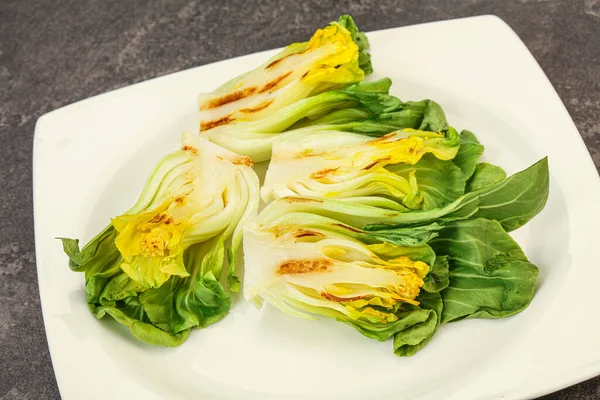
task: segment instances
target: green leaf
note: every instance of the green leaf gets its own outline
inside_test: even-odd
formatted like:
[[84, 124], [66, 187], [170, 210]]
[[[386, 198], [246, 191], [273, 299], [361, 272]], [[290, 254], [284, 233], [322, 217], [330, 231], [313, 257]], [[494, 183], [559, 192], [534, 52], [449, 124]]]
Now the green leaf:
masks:
[[186, 254], [186, 263], [192, 275], [186, 278], [173, 277], [166, 283], [159, 288], [147, 290], [139, 295], [139, 299], [152, 323], [163, 330], [173, 333], [178, 333], [193, 327], [205, 327], [221, 319], [229, 312], [231, 305], [231, 299], [212, 273], [215, 268], [220, 271], [224, 256], [224, 247], [221, 239], [216, 239], [212, 241], [191, 247]]
[[[545, 206], [549, 192], [549, 175], [547, 158], [543, 158], [528, 168], [509, 177], [493, 185], [468, 193], [442, 208], [425, 211], [398, 212], [356, 205], [345, 204], [338, 206], [340, 211], [345, 210], [339, 217], [358, 227], [368, 230], [378, 230], [387, 225], [386, 229], [394, 229], [390, 226], [402, 227], [406, 225], [426, 223], [439, 219], [443, 221], [451, 221], [472, 218], [485, 218], [499, 221], [505, 230], [511, 231], [524, 225], [539, 213]], [[326, 204], [304, 203], [305, 205], [330, 210], [334, 208], [333, 200], [328, 200]]]
[[[317, 128], [323, 130], [337, 130], [367, 134], [371, 136], [380, 136], [399, 129], [408, 128], [417, 129], [428, 116], [427, 112], [443, 113], [439, 107], [435, 108], [428, 106], [432, 102], [428, 100], [404, 103], [399, 99], [389, 94], [391, 83], [390, 78], [385, 78], [372, 82], [359, 82], [337, 91], [326, 92], [298, 102], [281, 111], [281, 114], [268, 117], [265, 121], [269, 120], [274, 121], [284, 118], [287, 114], [298, 122], [288, 128], [290, 132], [302, 128], [313, 127], [312, 131]], [[428, 118], [440, 118], [437, 114]], [[284, 126], [278, 123], [279, 129]]]
[[[436, 103], [430, 100], [422, 100], [420, 101], [398, 102], [395, 108], [388, 107], [388, 109], [382, 112], [352, 123], [346, 126], [337, 127], [337, 129], [373, 136], [380, 136], [396, 130], [407, 128], [436, 132], [444, 131], [449, 128], [445, 115], [441, 107]], [[393, 104], [390, 100], [386, 104]]]
[[232, 275], [227, 277], [227, 285], [228, 289], [235, 293], [239, 292], [239, 291], [241, 287], [241, 281], [239, 277], [234, 275]]
[[209, 273], [201, 279], [196, 281], [195, 284], [183, 287], [178, 293], [177, 298], [177, 309], [179, 314], [184, 316], [186, 320], [191, 322], [194, 326], [202, 328], [212, 324], [224, 318], [228, 313], [231, 307], [231, 298], [225, 291], [219, 282]]
[[472, 218], [484, 218], [498, 221], [506, 231], [512, 231], [524, 225], [544, 209], [549, 193], [549, 178], [548, 161], [547, 156], [525, 170], [515, 174], [497, 183], [466, 195], [465, 197], [474, 196], [478, 197], [479, 201], [478, 209]]
[[413, 355], [425, 346], [430, 341], [437, 331], [441, 322], [441, 318], [443, 307], [443, 303], [439, 293], [434, 293], [422, 292], [418, 299], [420, 302], [419, 308], [411, 313], [422, 315], [426, 315], [426, 319], [419, 318], [419, 321], [398, 332], [394, 337], [393, 345], [395, 354], [399, 356], [409, 356]]
[[186, 340], [189, 335], [189, 329], [176, 334], [171, 334], [160, 329], [150, 324], [142, 322], [136, 319], [132, 318], [124, 311], [114, 307], [100, 307], [96, 312], [96, 314], [102, 314], [107, 313], [120, 323], [128, 327], [136, 338], [147, 343], [160, 346], [174, 347], [180, 345]]
[[191, 325], [186, 324], [184, 320], [178, 313], [176, 307], [176, 295], [183, 279], [175, 276], [173, 276], [164, 284], [158, 288], [147, 290], [139, 295], [138, 299], [145, 311], [148, 318], [152, 324], [164, 331], [174, 334], [190, 328]]
[[74, 267], [76, 268], [83, 262], [82, 257], [79, 246], [79, 239], [64, 238], [60, 237], [55, 239], [62, 240], [63, 250], [74, 264]]
[[449, 283], [449, 265], [448, 261], [447, 256], [437, 256], [428, 275], [425, 277], [424, 282], [422, 289], [430, 293], [436, 293], [441, 291], [447, 287]]
[[538, 268], [529, 262], [516, 242], [504, 230], [499, 222], [483, 219], [448, 222], [437, 237], [433, 239], [430, 244], [438, 256], [447, 255], [449, 264], [449, 286], [441, 292], [444, 303], [442, 323], [455, 321], [466, 318], [500, 318], [516, 314], [528, 306], [533, 297]]
[[131, 297], [135, 297], [146, 289], [144, 286], [133, 280], [122, 271], [115, 275], [114, 274], [104, 287], [99, 297], [99, 302], [103, 304], [103, 305], [112, 304], [116, 301]]
[[471, 131], [463, 130], [460, 135], [460, 147], [456, 156], [453, 161], [463, 172], [465, 179], [469, 179], [473, 175], [479, 158], [482, 154], [484, 150], [484, 146], [480, 144], [476, 137]]
[[[430, 325], [432, 319], [437, 321], [437, 317], [431, 310], [409, 305], [402, 305], [405, 308], [395, 314], [398, 318], [395, 322], [385, 324], [368, 322], [363, 320], [351, 321], [344, 319], [340, 319], [340, 322], [344, 322], [352, 326], [365, 336], [380, 341], [384, 341], [400, 334], [400, 336], [406, 335], [407, 339], [412, 336], [411, 331], [423, 325]], [[393, 345], [396, 349], [396, 338]]]
[[86, 300], [88, 304], [95, 304], [100, 302], [101, 295], [107, 285], [117, 275], [122, 272], [120, 266], [122, 258], [115, 244], [116, 230], [110, 225], [95, 237], [80, 251], [78, 251], [78, 240], [60, 238], [63, 243], [63, 247], [70, 260], [69, 265], [72, 270], [85, 273], [85, 285], [87, 296]]
[[87, 263], [95, 257], [97, 253], [104, 254], [105, 250], [113, 245], [114, 241], [114, 229], [111, 224], [109, 225], [95, 237], [81, 250], [79, 248], [79, 239], [62, 238], [58, 238], [62, 243], [64, 252], [66, 253], [70, 260], [69, 266], [73, 271], [80, 272], [85, 271]]
[[437, 132], [445, 130], [449, 128], [445, 114], [441, 106], [437, 103], [431, 100], [425, 100], [426, 104], [422, 120], [418, 128], [420, 130], [428, 131]]
[[486, 163], [479, 163], [477, 165], [473, 175], [472, 175], [467, 184], [466, 191], [469, 192], [478, 190], [497, 183], [505, 179], [507, 175], [505, 171], [500, 167], [492, 164]]
[[231, 301], [229, 296], [210, 273], [206, 278], [198, 278], [193, 282], [189, 282], [192, 278], [172, 278], [160, 288], [147, 290], [138, 297], [145, 310], [150, 321], [156, 326], [165, 331], [175, 334], [195, 327], [202, 328], [220, 320], [228, 313], [231, 306]]
[[[365, 231], [368, 236], [380, 241], [406, 247], [416, 247], [421, 246], [436, 236], [437, 236], [437, 232], [441, 227], [438, 223], [433, 223], [428, 225], [415, 226], [411, 227], [404, 227], [393, 229], [383, 229], [371, 231]], [[372, 225], [368, 228], [373, 229]], [[420, 260], [422, 258], [416, 258]]]
[[[219, 236], [206, 244], [199, 248], [191, 249], [186, 256], [188, 265], [193, 266], [200, 262], [200, 273], [202, 277], [209, 273], [216, 277], [220, 277], [225, 260], [225, 245], [223, 237]], [[202, 250], [206, 248], [210, 249], [205, 254]]]
[[151, 323], [146, 313], [137, 296], [130, 296], [117, 301], [113, 307], [117, 306], [116, 307], [128, 317], [135, 320], [145, 323]]
[[447, 161], [441, 160], [430, 154], [425, 154], [421, 160], [414, 165], [406, 164], [398, 164], [386, 167], [388, 170], [408, 180], [410, 172], [414, 171], [420, 196], [424, 199], [421, 206], [421, 210], [429, 210], [442, 207], [454, 201], [465, 193], [465, 179], [461, 169], [456, 166], [452, 161]]

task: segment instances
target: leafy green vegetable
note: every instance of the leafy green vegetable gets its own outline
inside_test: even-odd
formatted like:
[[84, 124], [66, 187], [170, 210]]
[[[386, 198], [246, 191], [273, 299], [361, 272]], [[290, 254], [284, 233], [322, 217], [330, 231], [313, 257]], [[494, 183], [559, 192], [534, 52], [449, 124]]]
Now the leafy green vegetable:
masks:
[[408, 179], [413, 171], [415, 176], [419, 193], [423, 200], [420, 209], [425, 210], [429, 210], [442, 207], [447, 204], [451, 203], [465, 193], [465, 178], [460, 168], [455, 165], [453, 161], [444, 161], [429, 155], [425, 155], [421, 160], [414, 165], [406, 164], [397, 164], [386, 167], [389, 171], [397, 175]]
[[[392, 82], [388, 77], [375, 82], [362, 82], [351, 86], [343, 91], [351, 92], [362, 100], [364, 104], [369, 109], [370, 113], [366, 113], [358, 107], [352, 107], [335, 110], [318, 118], [307, 118], [292, 126], [290, 130], [302, 127], [312, 127], [312, 131], [319, 130], [337, 130], [358, 133], [370, 136], [377, 137], [401, 129], [407, 128], [435, 132], [443, 131], [449, 128], [442, 107], [430, 100], [402, 102], [397, 98], [388, 94]], [[380, 92], [379, 96], [365, 96], [362, 92], [367, 90], [369, 84], [379, 88]]]
[[[244, 297], [260, 305], [265, 301], [292, 315], [314, 320], [316, 314], [348, 324], [367, 337], [382, 341], [393, 338], [394, 354], [409, 357], [424, 347], [443, 324], [469, 318], [502, 318], [523, 311], [532, 301], [538, 271], [507, 232], [523, 226], [544, 208], [549, 194], [549, 175], [547, 158], [509, 177], [501, 167], [479, 161], [484, 148], [471, 131], [458, 132], [450, 126], [440, 105], [431, 100], [404, 102], [390, 94], [391, 80], [362, 81], [372, 70], [368, 38], [347, 14], [315, 33], [309, 41], [291, 44], [260, 66], [199, 97], [200, 136], [184, 133], [181, 149], [162, 158], [135, 203], [81, 249], [77, 239], [60, 238], [71, 269], [85, 274], [86, 302], [97, 319], [108, 315], [129, 328], [135, 337], [153, 345], [178, 346], [186, 340], [191, 330], [212, 324], [227, 316], [233, 301], [219, 281], [227, 263], [226, 286], [235, 293], [242, 287], [235, 273], [238, 249], [244, 237], [245, 263]], [[264, 201], [272, 201], [256, 218], [260, 187], [251, 162], [272, 159], [261, 193]]]
[[[549, 181], [548, 158], [543, 158], [532, 166], [497, 183], [467, 194], [461, 207], [467, 209], [471, 206], [467, 203], [478, 197], [479, 203], [476, 212], [472, 214], [470, 218], [486, 218], [498, 221], [506, 231], [511, 231], [521, 227], [542, 211], [547, 201], [549, 193]], [[450, 219], [461, 211], [459, 210], [449, 214]]]
[[500, 167], [492, 164], [486, 163], [478, 163], [473, 174], [467, 183], [466, 190], [468, 192], [475, 191], [497, 183], [505, 179], [507, 175], [505, 171]]
[[388, 241], [378, 240], [377, 236], [351, 227], [333, 219], [299, 213], [289, 213], [274, 221], [259, 219], [244, 232], [245, 268], [244, 296], [258, 304], [266, 301], [292, 315], [313, 319], [314, 314], [336, 319], [354, 327], [365, 336], [379, 340], [385, 340], [429, 319], [432, 312], [415, 308], [419, 303], [416, 299], [430, 267], [420, 259], [431, 260], [434, 255], [430, 247], [425, 244], [412, 243], [410, 248], [393, 243], [410, 231], [396, 232], [396, 237]]
[[374, 209], [361, 209], [361, 205], [343, 205], [350, 212], [354, 212], [357, 216], [362, 214], [371, 218], [379, 214], [380, 221], [371, 226], [365, 226], [367, 230], [389, 229], [391, 225], [403, 226], [409, 224], [424, 223], [437, 220], [444, 221], [450, 221], [471, 218], [483, 218], [492, 219], [500, 222], [505, 230], [512, 231], [522, 226], [538, 214], [545, 206], [549, 192], [549, 175], [547, 158], [544, 158], [528, 168], [509, 177], [493, 185], [465, 194], [452, 203], [442, 208], [427, 211], [403, 212], [393, 212]]
[[231, 306], [231, 300], [215, 277], [214, 272], [219, 272], [224, 262], [225, 252], [223, 241], [219, 238], [215, 243], [197, 245], [189, 251], [187, 264], [194, 267], [192, 277], [185, 279], [174, 277], [160, 288], [147, 290], [139, 295], [139, 300], [152, 323], [163, 330], [173, 333], [177, 333], [193, 327], [205, 327], [223, 318], [228, 312]]
[[[438, 132], [447, 129], [448, 127], [445, 114], [441, 106], [433, 101], [429, 100], [425, 100], [418, 103], [425, 103], [425, 108], [423, 112], [423, 117], [418, 128], [416, 128], [420, 130]], [[417, 103], [410, 102], [406, 104], [415, 104]]]
[[274, 220], [289, 212], [313, 213], [335, 219], [351, 226], [372, 231], [423, 224], [439, 221], [449, 221], [472, 218], [485, 218], [498, 220], [507, 231], [513, 230], [525, 224], [542, 210], [547, 199], [549, 188], [549, 179], [547, 158], [544, 158], [523, 171], [517, 173], [496, 184], [462, 196], [453, 202], [441, 208], [425, 211], [409, 211], [383, 207], [372, 200], [378, 200], [383, 204], [387, 203], [385, 199], [374, 197], [370, 198], [370, 204], [366, 203], [364, 198], [358, 198], [358, 202], [351, 199], [327, 199], [311, 197], [283, 197], [269, 204], [261, 214], [264, 221]]
[[484, 150], [484, 146], [480, 144], [475, 135], [471, 131], [463, 130], [460, 135], [460, 146], [459, 151], [453, 161], [463, 172], [465, 179], [469, 179], [473, 175], [479, 158], [482, 154]]
[[340, 89], [328, 91], [296, 101], [271, 114], [264, 113], [261, 119], [246, 120], [240, 119], [200, 133], [210, 140], [240, 154], [249, 156], [256, 162], [267, 160], [271, 157], [271, 148], [274, 143], [286, 137], [294, 137], [324, 131], [333, 131], [352, 132], [370, 136], [378, 137], [403, 128], [439, 128], [435, 132], [448, 128], [443, 111], [440, 106], [429, 100], [404, 103], [388, 93], [392, 82], [388, 77], [374, 82], [359, 82]]
[[[190, 333], [189, 329], [176, 334], [170, 334], [158, 328], [151, 324], [143, 322], [140, 318], [133, 315], [134, 314], [136, 309], [134, 305], [122, 303], [116, 307], [102, 306], [96, 307], [93, 311], [96, 318], [100, 319], [107, 314], [113, 317], [115, 320], [129, 328], [134, 336], [140, 340], [155, 345], [173, 347], [178, 346], [186, 340]], [[130, 313], [133, 309], [134, 313]]]
[[[282, 197], [268, 205], [259, 216], [254, 227], [245, 231], [246, 273], [245, 297], [260, 303], [264, 300], [290, 314], [305, 317], [317, 314], [337, 319], [354, 327], [365, 336], [378, 340], [393, 338], [394, 353], [400, 356], [413, 355], [429, 342], [442, 324], [466, 318], [502, 318], [522, 311], [532, 301], [538, 269], [527, 258], [505, 230], [517, 229], [532, 218], [544, 207], [548, 194], [548, 166], [546, 157], [525, 170], [507, 178], [501, 168], [488, 164], [473, 164], [469, 186], [474, 191], [461, 195], [465, 188], [464, 171], [450, 162], [430, 158], [416, 163], [410, 173], [416, 174], [422, 161], [421, 180], [425, 187], [418, 189], [432, 198], [430, 204], [446, 204], [426, 211], [412, 211], [404, 207], [395, 207], [388, 198], [358, 196], [341, 199], [310, 197]], [[396, 295], [397, 303], [378, 303], [384, 296], [364, 286], [386, 287], [390, 285], [353, 269], [356, 265], [399, 271], [391, 265], [398, 259], [410, 260], [414, 272], [417, 262], [427, 266], [427, 273], [417, 273], [418, 283], [409, 296]], [[444, 196], [453, 181], [458, 182], [453, 199]], [[409, 168], [393, 166], [398, 176], [406, 174]], [[293, 156], [294, 152], [274, 151], [276, 163], [280, 154]], [[290, 262], [296, 267], [290, 270], [281, 269]], [[357, 170], [361, 164], [354, 160]]]
[[444, 304], [442, 323], [468, 318], [501, 318], [520, 312], [529, 305], [533, 296], [538, 268], [529, 262], [519, 246], [504, 230], [499, 222], [483, 219], [449, 222], [430, 243], [436, 254], [448, 256], [449, 266], [449, 285], [442, 293]]
[[[449, 284], [449, 266], [448, 257], [442, 253], [438, 253], [436, 257], [434, 252], [434, 258], [435, 260], [429, 274], [425, 278], [423, 289], [430, 293], [437, 293], [447, 288]], [[435, 234], [434, 238], [438, 236]], [[433, 249], [429, 249], [433, 252]]]
[[100, 318], [107, 314], [128, 327], [137, 338], [152, 344], [170, 346], [178, 345], [186, 339], [191, 328], [204, 327], [224, 317], [231, 307], [231, 299], [218, 281], [224, 264], [229, 262], [228, 285], [234, 291], [239, 288], [239, 281], [234, 275], [236, 261], [234, 255], [239, 247], [245, 222], [256, 214], [258, 203], [258, 178], [251, 168], [251, 161], [189, 133], [183, 133], [182, 149], [164, 157], [148, 180], [135, 205], [123, 215], [112, 219], [112, 223], [80, 250], [78, 240], [61, 238], [72, 270], [85, 273], [87, 302], [95, 317]]
[[443, 306], [442, 298], [439, 293], [434, 293], [422, 292], [418, 298], [420, 305], [414, 310], [407, 313], [407, 316], [419, 315], [426, 315], [426, 317], [417, 323], [407, 325], [407, 328], [396, 333], [393, 342], [394, 353], [399, 356], [409, 356], [413, 355], [425, 346], [433, 337], [439, 328], [442, 314]]
[[296, 135], [327, 130], [351, 132], [378, 137], [400, 129], [407, 128], [438, 132], [448, 128], [445, 115], [441, 107], [433, 101], [403, 102], [388, 93], [392, 81], [388, 78], [373, 82], [362, 82], [365, 75], [373, 71], [368, 51], [369, 45], [366, 35], [359, 31], [351, 16], [344, 15], [324, 29], [317, 30], [309, 42], [292, 44], [259, 67], [233, 79], [210, 93], [200, 95], [198, 99], [200, 118], [200, 134], [211, 141], [239, 154], [248, 156], [255, 162], [268, 160], [271, 156], [271, 145], [281, 136]]
[[[419, 190], [416, 169], [400, 174], [393, 173], [396, 164], [416, 164], [425, 154], [430, 153], [439, 159], [448, 160], [453, 158], [458, 150], [459, 141], [457, 132], [450, 127], [447, 131], [438, 133], [405, 129], [374, 139], [361, 135], [335, 131], [319, 132], [292, 137], [276, 142], [273, 148], [273, 157], [266, 175], [264, 185], [261, 191], [263, 200], [267, 201], [285, 196], [308, 196], [330, 198], [349, 198], [369, 196], [382, 196], [396, 201], [410, 209], [420, 209], [424, 200]], [[457, 195], [442, 193], [445, 199], [458, 197], [464, 190], [464, 182], [460, 170], [452, 165], [440, 176], [426, 160], [420, 169], [424, 185], [430, 184], [432, 180], [452, 181], [447, 192], [458, 191]], [[432, 207], [432, 196], [427, 195], [426, 205]]]
[[[372, 69], [368, 52], [368, 42], [365, 35], [359, 32], [350, 16], [342, 16], [339, 22], [333, 22], [327, 27], [317, 30], [311, 39], [307, 42], [291, 44], [261, 66], [229, 81], [210, 93], [199, 95], [198, 106], [200, 114], [200, 130], [202, 134], [238, 122], [258, 120], [277, 112], [283, 108], [301, 100], [328, 90], [340, 89], [346, 85], [361, 81]], [[212, 139], [218, 136], [214, 132], [208, 137]]]

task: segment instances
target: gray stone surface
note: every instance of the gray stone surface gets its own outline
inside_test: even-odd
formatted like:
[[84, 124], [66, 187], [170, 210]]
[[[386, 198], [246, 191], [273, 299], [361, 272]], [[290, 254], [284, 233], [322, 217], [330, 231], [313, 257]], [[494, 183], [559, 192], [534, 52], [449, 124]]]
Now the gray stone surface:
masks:
[[[31, 177], [32, 136], [37, 118], [49, 111], [90, 96], [169, 73], [232, 57], [281, 46], [307, 38], [315, 28], [335, 19], [341, 13], [351, 13], [365, 31], [482, 14], [496, 14], [505, 20], [520, 36], [539, 62], [568, 108], [598, 167], [600, 160], [600, 0], [493, 0], [317, 1], [304, 0], [285, 2], [271, 0], [255, 6], [248, 1], [186, 1], [56, 0], [52, 2], [29, 0], [0, 0], [0, 395], [2, 399], [59, 399], [45, 336], [38, 295], [34, 248]], [[550, 395], [544, 399], [600, 399], [600, 377]]]

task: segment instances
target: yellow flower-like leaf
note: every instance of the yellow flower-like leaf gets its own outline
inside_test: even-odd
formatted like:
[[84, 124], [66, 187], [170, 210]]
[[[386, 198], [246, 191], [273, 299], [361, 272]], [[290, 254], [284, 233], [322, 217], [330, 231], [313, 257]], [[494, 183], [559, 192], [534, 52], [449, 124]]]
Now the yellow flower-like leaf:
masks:
[[123, 257], [123, 262], [121, 266], [124, 272], [134, 280], [148, 287], [158, 287], [168, 280], [171, 275], [185, 277], [189, 275], [183, 263], [183, 253], [185, 249], [182, 245], [182, 239], [184, 232], [189, 225], [187, 221], [178, 221], [174, 219], [170, 212], [179, 205], [177, 201], [170, 199], [162, 205], [151, 211], [130, 216], [126, 215], [112, 219], [112, 224], [119, 233], [115, 242], [118, 249]]
[[317, 30], [310, 40], [304, 53], [315, 52], [326, 54], [329, 56], [320, 58], [318, 62], [312, 65], [306, 75], [302, 78], [307, 82], [325, 80], [331, 83], [345, 83], [363, 80], [365, 75], [358, 62], [359, 50], [349, 31], [342, 27], [337, 23], [333, 23], [325, 28]]

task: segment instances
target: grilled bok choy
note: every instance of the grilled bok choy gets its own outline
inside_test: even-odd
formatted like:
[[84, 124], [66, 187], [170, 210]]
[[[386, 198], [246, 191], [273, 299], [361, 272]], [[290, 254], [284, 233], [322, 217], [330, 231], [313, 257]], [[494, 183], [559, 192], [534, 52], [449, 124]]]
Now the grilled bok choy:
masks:
[[[312, 134], [289, 137], [275, 143], [273, 150], [273, 156], [261, 192], [263, 200], [267, 202], [285, 196], [307, 196], [331, 198], [352, 198], [370, 196], [383, 196], [398, 202], [399, 206], [408, 209], [422, 209], [423, 197], [419, 190], [416, 168], [404, 174], [395, 174], [392, 168], [397, 164], [415, 165], [427, 154], [434, 156], [426, 161], [430, 169], [439, 165], [441, 174], [450, 187], [460, 185], [460, 190], [464, 189], [464, 179], [458, 168], [443, 168], [443, 164], [437, 160], [452, 160], [458, 152], [460, 136], [452, 127], [443, 132], [431, 132], [409, 129], [394, 132], [375, 139], [362, 135], [336, 131], [323, 131]], [[420, 167], [422, 171], [425, 163], [421, 163]]]
[[259, 183], [248, 157], [240, 156], [186, 131], [182, 137], [182, 148], [166, 156], [160, 161], [146, 183], [136, 203], [124, 214], [113, 218], [107, 227], [80, 250], [78, 240], [62, 238], [63, 246], [70, 259], [72, 270], [85, 273], [87, 300], [90, 310], [98, 319], [107, 314], [128, 327], [137, 338], [152, 344], [171, 346], [178, 345], [186, 339], [191, 328], [204, 327], [224, 317], [230, 309], [231, 299], [219, 282], [223, 267], [228, 263], [227, 283], [231, 290], [238, 291], [241, 283], [235, 275], [236, 257], [242, 238], [242, 228], [247, 220], [255, 215], [258, 207]]
[[282, 197], [268, 205], [244, 232], [245, 268], [245, 297], [259, 305], [265, 301], [289, 314], [309, 318], [319, 315], [336, 319], [352, 326], [365, 336], [380, 340], [393, 339], [394, 352], [401, 356], [412, 355], [429, 342], [441, 324], [468, 318], [500, 318], [518, 313], [528, 306], [533, 296], [538, 269], [526, 257], [518, 245], [506, 232], [523, 225], [543, 209], [548, 195], [548, 166], [546, 158], [509, 178], [500, 177], [497, 169], [474, 166], [470, 183], [477, 189], [464, 194], [445, 206], [424, 211], [401, 208], [387, 197], [374, 196], [333, 199], [318, 197]]
[[336, 130], [361, 133], [373, 136], [380, 136], [402, 128], [429, 129], [437, 131], [445, 128], [445, 117], [439, 105], [428, 100], [405, 103], [389, 94], [391, 80], [386, 78], [375, 82], [362, 82], [366, 74], [371, 72], [370, 56], [367, 52], [369, 45], [365, 35], [358, 30], [351, 17], [343, 16], [337, 21], [317, 31], [308, 42], [292, 44], [259, 67], [233, 79], [212, 92], [200, 95], [198, 99], [200, 118], [200, 134], [210, 140], [239, 154], [248, 155], [255, 163], [270, 159], [272, 142], [280, 136], [292, 134], [301, 134], [324, 130]]

